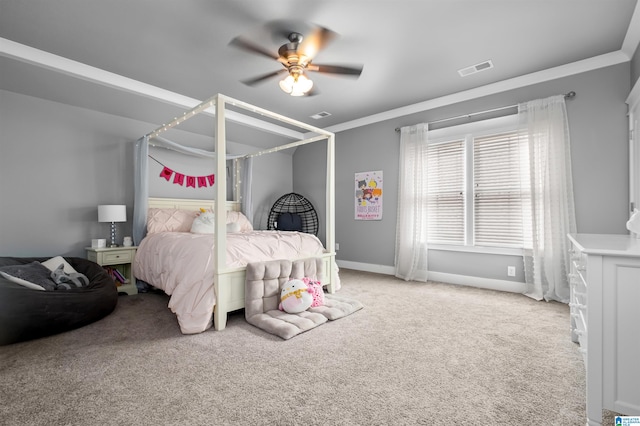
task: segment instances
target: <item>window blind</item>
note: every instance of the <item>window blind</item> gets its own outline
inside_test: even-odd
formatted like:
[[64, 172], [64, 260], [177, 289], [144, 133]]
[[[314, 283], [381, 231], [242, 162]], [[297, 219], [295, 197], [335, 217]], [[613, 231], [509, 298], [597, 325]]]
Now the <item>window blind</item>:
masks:
[[527, 205], [530, 201], [529, 191], [524, 183], [529, 180], [528, 151], [526, 139], [514, 131], [474, 139], [473, 147], [474, 227], [474, 245], [510, 247], [530, 247], [530, 238], [525, 237], [529, 234], [524, 228], [524, 224], [531, 221], [522, 220], [531, 213]]
[[464, 158], [464, 140], [456, 140], [443, 143], [430, 145], [427, 150], [428, 204], [428, 230], [429, 242], [451, 244], [465, 244], [464, 207], [464, 189], [465, 185]]

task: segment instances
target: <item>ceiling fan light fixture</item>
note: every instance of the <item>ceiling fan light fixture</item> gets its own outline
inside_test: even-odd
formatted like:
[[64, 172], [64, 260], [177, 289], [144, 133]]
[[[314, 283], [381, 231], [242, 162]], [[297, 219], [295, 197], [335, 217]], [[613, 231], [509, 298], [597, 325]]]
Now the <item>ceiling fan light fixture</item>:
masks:
[[290, 74], [278, 83], [280, 87], [284, 92], [289, 94], [292, 96], [303, 96], [310, 91], [313, 86], [313, 81], [309, 79], [303, 74], [299, 74], [295, 76]]
[[296, 31], [284, 33], [290, 25], [301, 27], [301, 25], [287, 21], [274, 21], [265, 26], [275, 36], [281, 37], [286, 34], [288, 42], [279, 47], [276, 54], [262, 47], [260, 43], [256, 43], [242, 36], [235, 37], [229, 44], [235, 47], [276, 61], [285, 68], [249, 79], [241, 82], [249, 86], [253, 86], [280, 75], [289, 74], [279, 82], [280, 89], [292, 96], [317, 95], [317, 90], [311, 91], [314, 87], [314, 83], [306, 76], [307, 72], [316, 72], [322, 74], [332, 74], [358, 78], [362, 72], [364, 66], [360, 65], [349, 66], [320, 64], [312, 63], [316, 54], [338, 35], [326, 28], [312, 24], [305, 24], [309, 31], [306, 37]]

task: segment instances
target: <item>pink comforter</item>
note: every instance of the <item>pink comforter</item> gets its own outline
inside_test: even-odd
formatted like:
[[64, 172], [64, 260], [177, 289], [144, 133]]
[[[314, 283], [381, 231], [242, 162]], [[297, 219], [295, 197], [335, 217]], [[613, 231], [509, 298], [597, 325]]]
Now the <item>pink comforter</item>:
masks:
[[[214, 254], [212, 249], [215, 241], [214, 235], [179, 232], [162, 232], [149, 235], [143, 239], [138, 248], [133, 265], [134, 276], [170, 295], [169, 308], [176, 314], [182, 333], [187, 334], [200, 333], [211, 327], [213, 311], [216, 300], [213, 283], [214, 271]], [[248, 232], [227, 234], [227, 268], [244, 267], [247, 263], [265, 261], [276, 259], [291, 259], [311, 257], [322, 254], [324, 249], [319, 239], [313, 235], [295, 232], [265, 231]]]

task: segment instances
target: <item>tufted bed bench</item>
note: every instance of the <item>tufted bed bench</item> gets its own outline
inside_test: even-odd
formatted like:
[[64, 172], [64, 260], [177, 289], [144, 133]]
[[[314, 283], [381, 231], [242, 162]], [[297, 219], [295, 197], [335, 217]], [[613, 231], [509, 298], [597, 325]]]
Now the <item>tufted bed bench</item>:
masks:
[[297, 260], [278, 260], [247, 264], [245, 288], [245, 319], [251, 324], [267, 332], [278, 336], [286, 340], [301, 333], [312, 329], [330, 320], [335, 320], [351, 314], [364, 306], [360, 302], [338, 296], [334, 294], [325, 294], [323, 306], [312, 307], [305, 311], [293, 314], [278, 310], [281, 288], [289, 279], [301, 279], [305, 277], [322, 281], [324, 264], [321, 258], [309, 258]]

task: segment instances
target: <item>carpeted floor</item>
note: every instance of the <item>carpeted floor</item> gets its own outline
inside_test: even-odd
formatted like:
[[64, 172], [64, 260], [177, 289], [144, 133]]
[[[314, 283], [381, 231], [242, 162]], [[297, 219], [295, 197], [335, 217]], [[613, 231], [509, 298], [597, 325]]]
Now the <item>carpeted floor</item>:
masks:
[[13, 425], [464, 425], [585, 425], [585, 367], [576, 345], [570, 341], [568, 306], [556, 303], [537, 302], [521, 295], [436, 283], [409, 283], [387, 276], [341, 269], [342, 295], [361, 301], [365, 308], [349, 316], [323, 325], [286, 341], [247, 324], [242, 310], [230, 316], [226, 330], [186, 336], [181, 334], [174, 315], [167, 308], [168, 296], [156, 293], [120, 297], [115, 313], [84, 328], [43, 339], [0, 347], [0, 424]]

